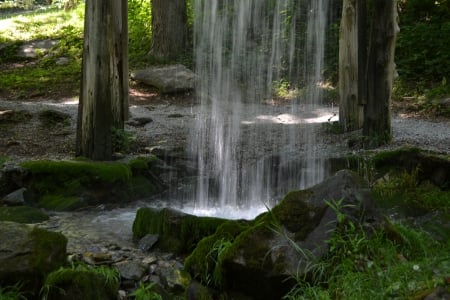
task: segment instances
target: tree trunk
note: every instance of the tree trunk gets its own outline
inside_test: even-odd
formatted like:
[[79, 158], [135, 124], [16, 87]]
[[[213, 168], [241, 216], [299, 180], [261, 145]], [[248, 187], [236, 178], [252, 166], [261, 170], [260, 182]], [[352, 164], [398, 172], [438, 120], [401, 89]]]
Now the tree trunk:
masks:
[[113, 154], [112, 135], [112, 128], [123, 129], [128, 110], [128, 39], [127, 0], [86, 0], [83, 56], [79, 106], [78, 113], [76, 155], [83, 156], [95, 160], [110, 160]]
[[186, 50], [188, 38], [187, 9], [186, 4], [186, 0], [152, 0], [152, 44], [150, 53], [157, 58], [167, 58], [172, 59], [185, 52]]
[[358, 28], [357, 15], [358, 9], [357, 4], [357, 0], [344, 0], [343, 5], [340, 29], [339, 54], [339, 88], [340, 94], [339, 117], [341, 126], [344, 131], [350, 131], [358, 129], [362, 127], [363, 115], [362, 107], [359, 100], [359, 76], [361, 76], [359, 68], [359, 57]]
[[393, 80], [395, 75], [395, 66], [394, 59], [396, 38], [399, 31], [396, 0], [378, 0], [373, 2], [373, 11], [370, 42], [367, 79], [368, 79], [367, 93], [367, 101], [365, 109], [363, 132], [366, 147], [376, 147], [388, 143], [392, 139], [391, 118], [391, 96]]

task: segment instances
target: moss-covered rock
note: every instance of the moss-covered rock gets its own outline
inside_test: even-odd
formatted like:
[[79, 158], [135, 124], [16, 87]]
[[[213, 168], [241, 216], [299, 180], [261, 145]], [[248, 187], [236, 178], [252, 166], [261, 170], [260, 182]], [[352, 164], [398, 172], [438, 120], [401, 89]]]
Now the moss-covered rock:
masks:
[[9, 221], [13, 222], [30, 224], [43, 222], [49, 219], [49, 216], [40, 209], [28, 206], [15, 206], [13, 207], [0, 207], [0, 221]]
[[426, 181], [430, 181], [442, 189], [446, 190], [450, 190], [450, 156], [446, 155], [441, 155], [424, 151], [418, 148], [410, 147], [404, 147], [391, 151], [385, 151], [378, 153], [371, 158], [371, 162], [378, 173], [382, 176], [388, 172], [395, 170], [401, 172], [412, 172], [417, 170], [417, 178], [419, 182]]
[[23, 224], [8, 222], [0, 222], [0, 286], [12, 286], [19, 282], [23, 283], [22, 289], [31, 293], [31, 299], [37, 298], [38, 293], [47, 274], [65, 264], [67, 257], [66, 251], [67, 239], [61, 234], [48, 231]]
[[187, 214], [168, 208], [160, 210], [149, 208], [140, 208], [133, 223], [133, 236], [137, 239], [141, 238], [147, 234], [157, 234], [161, 237], [155, 246], [163, 250], [176, 253], [185, 253], [190, 252], [203, 237], [211, 235], [216, 231], [217, 227], [225, 221], [224, 219], [208, 217], [199, 217]]
[[358, 226], [359, 222], [368, 222], [380, 219], [373, 205], [367, 182], [351, 171], [340, 171], [336, 175], [309, 189], [291, 192], [276, 206], [272, 210], [257, 217], [254, 221], [243, 223], [239, 221], [230, 221], [221, 225], [213, 236], [204, 238], [186, 260], [185, 265], [194, 277], [204, 284], [228, 291], [236, 291], [250, 296], [255, 299], [279, 299], [294, 286], [293, 275], [306, 275], [308, 263], [312, 260], [316, 261], [328, 253], [328, 241], [340, 222], [349, 221]]
[[112, 272], [108, 271], [109, 275], [99, 272], [94, 269], [82, 268], [72, 269], [62, 268], [51, 273], [47, 276], [43, 290], [43, 294], [47, 300], [60, 300], [60, 299], [75, 300], [83, 299], [90, 300], [110, 300], [117, 299], [119, 285], [118, 276], [115, 276]]
[[133, 159], [128, 162], [95, 162], [82, 160], [68, 161], [55, 161], [45, 160], [21, 162], [21, 167], [27, 170], [24, 184], [28, 189], [29, 194], [28, 201], [40, 207], [52, 210], [73, 210], [81, 207], [109, 203], [122, 203], [142, 197], [148, 197], [159, 192], [164, 188], [159, 179], [150, 170], [150, 163], [155, 157]]
[[222, 256], [238, 235], [252, 226], [253, 222], [242, 220], [228, 220], [220, 225], [217, 229], [215, 233], [200, 240], [193, 252], [185, 259], [185, 267], [195, 279], [199, 280], [201, 283], [212, 286], [221, 286], [221, 266]]

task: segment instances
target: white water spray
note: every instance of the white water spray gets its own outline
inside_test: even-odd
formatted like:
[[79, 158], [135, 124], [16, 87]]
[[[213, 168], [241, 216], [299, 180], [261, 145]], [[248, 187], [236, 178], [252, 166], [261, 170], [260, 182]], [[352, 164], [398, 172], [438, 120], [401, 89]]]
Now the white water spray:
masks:
[[[273, 205], [272, 199], [281, 196], [289, 190], [308, 187], [321, 181], [324, 175], [322, 160], [315, 149], [316, 139], [313, 126], [308, 125], [308, 117], [316, 112], [321, 95], [318, 85], [322, 80], [321, 75], [323, 64], [327, 7], [327, 0], [309, 0], [304, 7], [295, 1], [285, 0], [194, 0], [195, 23], [194, 27], [195, 37], [194, 41], [197, 81], [196, 91], [201, 107], [196, 116], [196, 126], [191, 137], [191, 150], [198, 156], [199, 179], [197, 188], [193, 196], [196, 210], [229, 208], [242, 210]], [[299, 94], [286, 103], [274, 100], [274, 86]], [[304, 15], [309, 16], [307, 21], [299, 22]]]

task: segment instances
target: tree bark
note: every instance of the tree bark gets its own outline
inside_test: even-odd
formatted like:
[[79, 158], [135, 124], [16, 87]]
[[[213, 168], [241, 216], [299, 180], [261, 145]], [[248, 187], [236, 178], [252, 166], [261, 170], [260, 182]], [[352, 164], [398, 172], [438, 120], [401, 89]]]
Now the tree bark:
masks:
[[78, 114], [76, 152], [76, 156], [83, 156], [95, 160], [110, 160], [113, 154], [112, 135], [112, 128], [123, 130], [128, 111], [128, 37], [127, 0], [86, 0], [84, 41], [81, 84]]
[[399, 31], [396, 0], [378, 0], [373, 2], [373, 15], [371, 21], [371, 31], [367, 75], [368, 82], [367, 91], [367, 102], [365, 106], [365, 110], [363, 132], [365, 139], [365, 147], [376, 147], [390, 142], [392, 137], [391, 120], [391, 96], [393, 80], [395, 75], [395, 66], [394, 59], [396, 38]]
[[186, 4], [186, 0], [152, 0], [152, 44], [150, 53], [157, 58], [167, 58], [171, 59], [175, 58], [186, 51], [188, 38], [187, 9]]
[[340, 29], [339, 54], [339, 88], [340, 94], [339, 117], [341, 126], [344, 131], [350, 131], [358, 129], [362, 127], [363, 115], [363, 108], [360, 104], [359, 97], [359, 77], [362, 75], [359, 66], [360, 62], [359, 57], [358, 23], [357, 19], [358, 13], [357, 0], [344, 0], [343, 5]]

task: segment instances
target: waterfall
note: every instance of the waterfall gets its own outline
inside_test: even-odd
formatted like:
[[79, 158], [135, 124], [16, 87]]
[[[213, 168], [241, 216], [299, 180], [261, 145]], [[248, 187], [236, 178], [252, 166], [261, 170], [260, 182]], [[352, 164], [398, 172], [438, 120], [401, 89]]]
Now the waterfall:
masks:
[[[322, 160], [316, 148], [316, 126], [309, 125], [310, 115], [315, 113], [321, 99], [321, 90], [318, 86], [322, 78], [327, 10], [327, 0], [194, 0], [194, 29], [195, 71], [197, 75], [196, 96], [200, 104], [191, 138], [191, 150], [198, 158], [199, 180], [193, 196], [196, 208], [226, 207], [247, 209], [253, 206], [271, 206], [276, 198], [290, 190], [308, 187], [321, 181], [324, 175]], [[286, 101], [278, 99], [280, 92], [291, 93]]]

